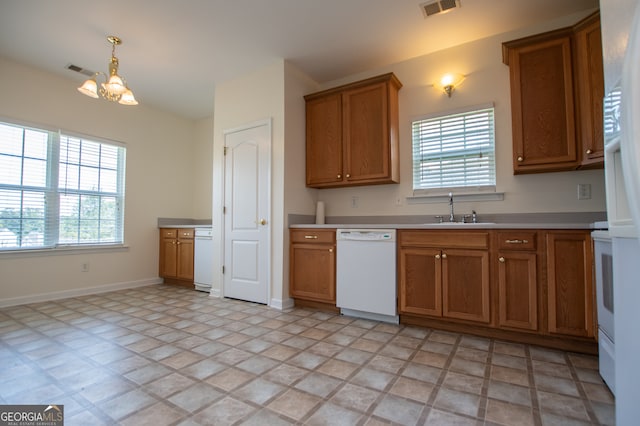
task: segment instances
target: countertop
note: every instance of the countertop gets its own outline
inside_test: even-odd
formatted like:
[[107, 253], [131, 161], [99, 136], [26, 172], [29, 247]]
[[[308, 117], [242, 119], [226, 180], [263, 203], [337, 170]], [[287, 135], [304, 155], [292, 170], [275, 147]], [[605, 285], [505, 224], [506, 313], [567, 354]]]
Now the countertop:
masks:
[[291, 225], [290, 228], [294, 229], [298, 228], [313, 229], [334, 229], [338, 228], [351, 229], [421, 229], [429, 230], [449, 229], [602, 229], [591, 223], [452, 223], [445, 222], [441, 223], [413, 224], [334, 224], [299, 224]]
[[201, 219], [179, 218], [158, 218], [157, 224], [158, 228], [174, 228], [178, 229], [185, 228], [212, 228], [212, 223], [211, 219]]

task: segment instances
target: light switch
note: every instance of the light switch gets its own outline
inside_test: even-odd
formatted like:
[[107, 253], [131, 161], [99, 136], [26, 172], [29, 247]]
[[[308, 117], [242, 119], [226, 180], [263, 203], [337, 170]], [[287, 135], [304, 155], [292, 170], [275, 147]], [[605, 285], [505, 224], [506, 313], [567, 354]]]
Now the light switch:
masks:
[[584, 200], [591, 199], [591, 185], [589, 184], [578, 184], [578, 200]]

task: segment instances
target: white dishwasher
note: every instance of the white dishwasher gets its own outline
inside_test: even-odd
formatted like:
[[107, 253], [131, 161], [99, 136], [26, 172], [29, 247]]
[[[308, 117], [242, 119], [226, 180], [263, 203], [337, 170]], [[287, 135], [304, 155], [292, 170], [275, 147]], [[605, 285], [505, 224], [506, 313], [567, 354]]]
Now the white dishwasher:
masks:
[[397, 312], [396, 257], [396, 229], [337, 229], [336, 241], [337, 245], [336, 282], [336, 304], [344, 315], [394, 323], [399, 323]]
[[196, 290], [207, 292], [211, 291], [213, 280], [213, 252], [212, 227], [202, 227], [200, 228], [195, 228], [194, 239], [194, 286]]

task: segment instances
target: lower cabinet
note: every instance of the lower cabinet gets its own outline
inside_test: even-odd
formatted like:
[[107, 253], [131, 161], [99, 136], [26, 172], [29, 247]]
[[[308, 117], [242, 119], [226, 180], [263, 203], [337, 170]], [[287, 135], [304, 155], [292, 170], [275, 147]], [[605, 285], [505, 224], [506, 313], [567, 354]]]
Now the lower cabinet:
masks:
[[[399, 229], [397, 233], [398, 291], [398, 309], [402, 323], [476, 334], [588, 353], [596, 353], [594, 298], [592, 271], [592, 250], [590, 230], [499, 229], [491, 230], [441, 230]], [[290, 295], [299, 304], [335, 309], [336, 283], [336, 252], [335, 229], [291, 229], [290, 262]]]
[[305, 301], [318, 302], [335, 306], [336, 300], [336, 253], [335, 230], [299, 229], [291, 229], [290, 234], [290, 279], [289, 283], [290, 291], [290, 296], [298, 301]]
[[597, 347], [594, 337], [595, 323], [590, 230], [517, 230], [457, 231], [399, 230], [398, 265], [398, 306], [402, 322], [477, 334], [595, 354]]
[[160, 231], [160, 254], [159, 273], [160, 277], [164, 278], [165, 283], [181, 285], [187, 287], [193, 288], [194, 270], [194, 230], [187, 228], [162, 228]]
[[547, 256], [548, 314], [548, 328], [550, 333], [575, 336], [594, 337], [595, 323], [594, 306], [593, 302], [594, 298], [592, 271], [592, 248], [590, 235], [584, 232], [562, 231], [548, 232], [546, 236]]
[[488, 241], [488, 233], [449, 233], [445, 231], [399, 231], [399, 312], [406, 313], [489, 323], [490, 319], [490, 293]]
[[537, 331], [538, 329], [538, 280], [537, 269], [538, 265], [536, 249], [538, 234], [534, 231], [497, 231], [496, 235], [498, 251], [497, 258], [498, 316], [498, 327]]

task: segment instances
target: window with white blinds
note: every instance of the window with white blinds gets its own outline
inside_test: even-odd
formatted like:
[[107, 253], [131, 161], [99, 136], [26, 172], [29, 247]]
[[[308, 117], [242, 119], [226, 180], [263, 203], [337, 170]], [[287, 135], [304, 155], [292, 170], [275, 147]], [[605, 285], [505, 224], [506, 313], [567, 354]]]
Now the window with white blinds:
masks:
[[9, 123], [0, 123], [0, 250], [14, 250], [71, 246], [123, 244], [125, 149], [122, 145], [95, 141], [47, 130], [26, 127]]
[[413, 160], [413, 190], [418, 193], [422, 190], [468, 188], [487, 189], [496, 185], [495, 171], [494, 110], [492, 106], [465, 112], [417, 120], [412, 122]]

